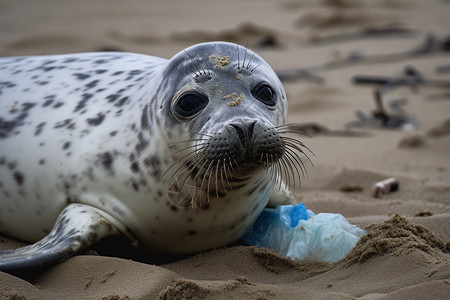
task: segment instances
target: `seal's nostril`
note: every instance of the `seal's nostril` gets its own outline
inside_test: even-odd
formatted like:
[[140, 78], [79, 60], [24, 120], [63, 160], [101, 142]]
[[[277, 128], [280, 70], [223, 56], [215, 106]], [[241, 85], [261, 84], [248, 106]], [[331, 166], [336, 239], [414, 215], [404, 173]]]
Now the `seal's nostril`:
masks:
[[254, 121], [250, 123], [248, 127], [249, 139], [250, 140], [251, 140], [253, 136], [254, 128], [256, 121]]
[[245, 146], [246, 142], [246, 134], [245, 134], [243, 126], [239, 124], [233, 123], [234, 124], [230, 124], [236, 131], [237, 132], [242, 145]]
[[251, 140], [253, 135], [254, 128], [256, 121], [254, 121], [250, 123], [232, 123], [230, 124], [236, 131], [237, 132], [242, 145], [245, 147]]

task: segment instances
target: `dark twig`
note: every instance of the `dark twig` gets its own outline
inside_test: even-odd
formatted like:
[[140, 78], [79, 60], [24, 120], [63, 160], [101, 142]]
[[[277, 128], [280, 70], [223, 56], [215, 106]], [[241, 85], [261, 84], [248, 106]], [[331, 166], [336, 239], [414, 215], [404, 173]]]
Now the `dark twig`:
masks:
[[366, 63], [377, 63], [395, 61], [403, 60], [434, 54], [450, 52], [450, 36], [440, 39], [430, 33], [419, 46], [404, 52], [376, 55], [366, 56], [355, 53], [351, 53], [348, 57], [342, 60], [328, 62], [320, 65], [304, 69], [311, 72], [315, 72], [351, 66]]
[[406, 28], [394, 26], [390, 26], [388, 27], [374, 27], [364, 28], [357, 32], [339, 34], [328, 36], [323, 36], [315, 37], [311, 39], [311, 44], [316, 45], [320, 45], [340, 43], [371, 38], [388, 37], [408, 37], [417, 34], [417, 30]]
[[296, 126], [297, 130], [309, 136], [314, 136], [321, 135], [325, 136], [348, 137], [364, 137], [368, 135], [366, 132], [357, 131], [345, 129], [343, 130], [338, 130], [330, 129], [327, 127], [318, 123], [301, 123]]
[[303, 69], [295, 69], [297, 70], [293, 70], [277, 71], [276, 73], [280, 80], [283, 81], [290, 81], [300, 79], [311, 82], [317, 84], [323, 84], [325, 81], [325, 79], [310, 72]]
[[368, 84], [385, 85], [408, 86], [415, 86], [420, 85], [436, 87], [445, 88], [450, 88], [450, 81], [444, 80], [434, 80], [422, 78], [392, 77], [381, 76], [363, 75], [355, 75], [352, 79], [353, 83], [358, 84]]

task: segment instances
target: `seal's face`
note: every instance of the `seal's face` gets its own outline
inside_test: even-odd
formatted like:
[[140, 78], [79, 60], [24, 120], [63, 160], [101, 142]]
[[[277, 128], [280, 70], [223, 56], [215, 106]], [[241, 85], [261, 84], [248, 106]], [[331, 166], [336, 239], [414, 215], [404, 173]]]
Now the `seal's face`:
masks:
[[[171, 79], [171, 84], [178, 87], [173, 95], [163, 95], [161, 107], [165, 105], [168, 122], [162, 126], [185, 133], [186, 139], [175, 141], [169, 135], [167, 139], [172, 151], [170, 155], [174, 159], [169, 178], [169, 190], [179, 195], [185, 194], [187, 201], [177, 201], [186, 204], [195, 205], [204, 194], [208, 200], [210, 196], [220, 197], [229, 190], [239, 187], [257, 173], [269, 169], [273, 170], [273, 180], [277, 180], [277, 173], [300, 175], [298, 170], [303, 168], [297, 151], [302, 152], [303, 143], [281, 135], [289, 130], [287, 126], [283, 126], [286, 120], [287, 108], [285, 92], [280, 81], [269, 65], [260, 57], [252, 51], [232, 44], [222, 42], [201, 44], [188, 49], [172, 58], [166, 71], [179, 76], [165, 76]], [[300, 164], [300, 168], [291, 166]]]

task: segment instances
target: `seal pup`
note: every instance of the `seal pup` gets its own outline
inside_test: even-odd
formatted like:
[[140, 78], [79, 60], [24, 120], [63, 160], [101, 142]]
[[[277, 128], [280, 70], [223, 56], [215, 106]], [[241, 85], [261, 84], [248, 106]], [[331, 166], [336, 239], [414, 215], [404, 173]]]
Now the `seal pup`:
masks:
[[0, 233], [34, 244], [22, 248], [0, 252], [0, 270], [11, 271], [46, 265], [66, 259], [106, 236], [124, 234], [132, 245], [149, 252], [192, 253], [226, 245], [240, 238], [249, 228], [267, 204], [273, 206], [294, 201], [288, 187], [297, 182], [304, 171], [305, 145], [296, 138], [287, 136], [289, 132], [300, 133], [295, 125], [285, 125], [287, 116], [287, 100], [282, 84], [270, 66], [259, 56], [249, 49], [225, 42], [209, 42], [189, 47], [168, 60], [145, 55], [129, 53], [96, 53], [0, 58]]

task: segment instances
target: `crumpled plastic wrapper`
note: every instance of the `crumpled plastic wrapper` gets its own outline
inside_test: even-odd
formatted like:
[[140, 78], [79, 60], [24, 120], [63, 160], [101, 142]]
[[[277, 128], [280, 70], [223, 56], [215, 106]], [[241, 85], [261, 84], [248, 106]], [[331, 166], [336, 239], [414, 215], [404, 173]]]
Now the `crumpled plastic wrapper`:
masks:
[[307, 210], [303, 203], [296, 205], [282, 205], [274, 209], [266, 208], [251, 228], [242, 238], [243, 241], [250, 245], [268, 248], [276, 252], [285, 257], [289, 257], [296, 260], [305, 260], [332, 263], [343, 259], [351, 250], [366, 232], [358, 227], [349, 223], [341, 214], [324, 213], [314, 214], [311, 210]]

